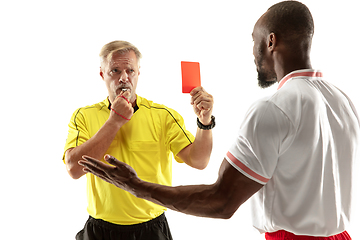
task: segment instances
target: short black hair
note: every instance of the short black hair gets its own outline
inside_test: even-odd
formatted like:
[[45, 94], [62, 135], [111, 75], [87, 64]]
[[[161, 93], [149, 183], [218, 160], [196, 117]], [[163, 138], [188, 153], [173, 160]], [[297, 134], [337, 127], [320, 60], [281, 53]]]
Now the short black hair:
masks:
[[294, 41], [298, 40], [311, 39], [314, 33], [314, 23], [312, 15], [310, 11], [307, 6], [297, 1], [284, 1], [276, 4], [270, 7], [266, 15], [264, 24], [269, 33], [274, 33], [280, 40], [285, 41]]

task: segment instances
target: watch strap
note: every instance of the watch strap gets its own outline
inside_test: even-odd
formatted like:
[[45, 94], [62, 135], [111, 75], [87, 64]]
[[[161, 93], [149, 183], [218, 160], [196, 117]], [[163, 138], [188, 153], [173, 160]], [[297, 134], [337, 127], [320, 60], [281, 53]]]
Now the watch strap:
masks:
[[205, 130], [210, 130], [215, 127], [215, 118], [212, 114], [211, 118], [211, 122], [210, 125], [203, 125], [199, 120], [199, 118], [197, 118], [197, 124], [198, 128]]

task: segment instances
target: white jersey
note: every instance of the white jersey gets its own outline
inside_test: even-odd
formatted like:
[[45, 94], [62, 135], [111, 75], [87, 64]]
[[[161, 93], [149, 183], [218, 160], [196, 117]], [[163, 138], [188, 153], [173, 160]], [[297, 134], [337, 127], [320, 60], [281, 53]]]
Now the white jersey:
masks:
[[352, 169], [356, 156], [359, 140], [359, 121], [355, 110], [349, 98], [337, 88], [322, 79], [322, 73], [314, 70], [301, 70], [290, 73], [281, 80], [277, 91], [274, 95], [258, 101], [251, 106], [241, 127], [237, 139], [225, 157], [231, 165], [247, 177], [264, 185], [264, 187], [252, 197], [252, 205], [253, 225], [262, 233], [283, 230], [299, 235], [324, 236], [331, 236], [344, 231], [349, 218], [351, 206]]

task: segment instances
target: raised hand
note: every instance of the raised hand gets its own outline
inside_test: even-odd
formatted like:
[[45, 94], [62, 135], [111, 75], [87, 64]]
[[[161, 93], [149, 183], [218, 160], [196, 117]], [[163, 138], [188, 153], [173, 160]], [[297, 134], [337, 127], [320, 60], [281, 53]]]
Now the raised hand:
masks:
[[211, 117], [214, 103], [212, 94], [207, 93], [201, 86], [196, 88], [195, 88], [190, 92], [191, 98], [191, 103], [193, 106], [194, 111], [197, 116], [198, 117], [200, 122], [204, 125], [209, 125], [211, 122]]
[[121, 94], [116, 97], [111, 106], [111, 110], [110, 117], [123, 121], [128, 121], [130, 120], [132, 116], [134, 111], [132, 105], [128, 100], [130, 96], [131, 95], [129, 91], [122, 91]]

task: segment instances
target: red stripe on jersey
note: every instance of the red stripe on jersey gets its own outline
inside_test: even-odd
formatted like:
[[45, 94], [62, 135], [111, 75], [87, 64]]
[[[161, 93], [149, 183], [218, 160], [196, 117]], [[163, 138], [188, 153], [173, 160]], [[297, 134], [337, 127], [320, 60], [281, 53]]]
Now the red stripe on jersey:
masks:
[[280, 89], [285, 83], [287, 81], [292, 78], [297, 77], [303, 76], [306, 77], [323, 77], [323, 74], [321, 72], [317, 72], [315, 71], [313, 72], [298, 72], [288, 75], [280, 81], [279, 85], [277, 89]]
[[229, 152], [227, 152], [227, 156], [232, 162], [246, 173], [253, 177], [254, 178], [264, 183], [266, 183], [270, 180], [267, 178], [263, 177], [260, 175], [256, 173], [242, 163], [235, 157]]

